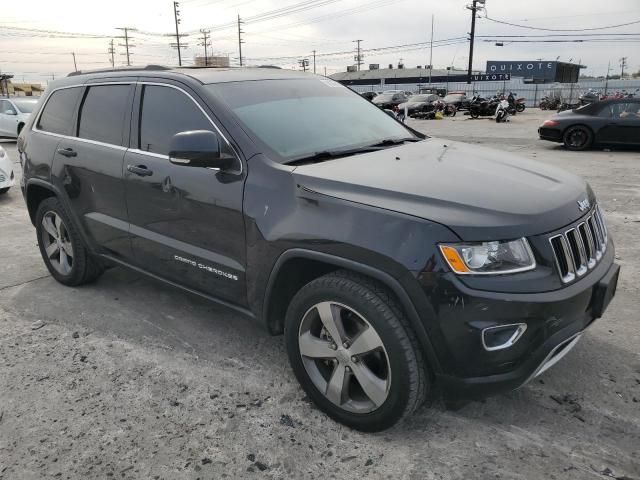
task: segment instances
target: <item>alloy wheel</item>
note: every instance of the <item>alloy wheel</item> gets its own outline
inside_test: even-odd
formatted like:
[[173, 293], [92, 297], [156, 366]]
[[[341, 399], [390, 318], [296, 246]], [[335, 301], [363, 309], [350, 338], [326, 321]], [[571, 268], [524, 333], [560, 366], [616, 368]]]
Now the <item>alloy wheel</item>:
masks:
[[581, 129], [576, 129], [570, 133], [569, 138], [569, 143], [571, 147], [578, 148], [583, 147], [586, 142], [588, 137], [586, 132]]
[[57, 272], [63, 275], [69, 275], [73, 267], [73, 263], [74, 255], [72, 243], [70, 239], [69, 233], [60, 215], [53, 211], [47, 211], [42, 218], [42, 239], [44, 250], [51, 265]]
[[323, 302], [315, 305], [306, 312], [300, 325], [298, 336], [298, 342], [300, 353], [305, 370], [315, 386], [329, 401], [345, 410], [356, 413], [369, 413], [380, 407], [387, 399], [391, 382], [391, 372], [388, 355], [381, 338], [373, 327], [364, 317], [345, 305], [334, 302]]

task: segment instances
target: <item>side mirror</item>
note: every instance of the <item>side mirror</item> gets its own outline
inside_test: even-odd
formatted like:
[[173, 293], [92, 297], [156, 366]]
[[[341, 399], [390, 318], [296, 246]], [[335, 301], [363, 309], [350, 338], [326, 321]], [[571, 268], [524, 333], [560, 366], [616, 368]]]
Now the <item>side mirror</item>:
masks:
[[17, 112], [13, 110], [9, 109], [2, 112], [6, 115], [10, 115], [14, 116], [17, 115]]
[[195, 130], [177, 133], [171, 138], [170, 145], [169, 158], [171, 162], [177, 165], [196, 167], [205, 167], [223, 169], [227, 169], [234, 165], [235, 158], [228, 155], [221, 154], [220, 138], [216, 133], [206, 130]]

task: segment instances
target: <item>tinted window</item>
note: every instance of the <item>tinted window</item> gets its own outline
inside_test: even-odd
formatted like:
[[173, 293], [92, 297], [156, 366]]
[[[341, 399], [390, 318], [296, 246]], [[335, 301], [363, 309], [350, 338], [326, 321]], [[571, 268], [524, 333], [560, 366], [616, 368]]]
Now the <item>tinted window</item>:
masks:
[[128, 85], [105, 85], [89, 87], [79, 114], [79, 137], [116, 145], [122, 145], [124, 126], [128, 126], [127, 115], [130, 111], [130, 94], [132, 87]]
[[157, 86], [144, 86], [139, 137], [139, 146], [141, 150], [165, 155], [169, 154], [169, 144], [173, 135], [180, 132], [192, 130], [215, 130], [212, 125], [192, 100], [183, 93], [173, 88]]
[[632, 120], [637, 121], [640, 117], [640, 103], [632, 102], [618, 103], [614, 111], [614, 115], [622, 120]]
[[22, 113], [32, 113], [37, 104], [37, 99], [14, 99], [14, 103], [17, 107]]
[[65, 135], [71, 135], [74, 129], [72, 123], [75, 109], [81, 90], [80, 86], [76, 88], [69, 88], [56, 91], [51, 95], [45, 106], [38, 123], [38, 128], [45, 131]]
[[285, 161], [300, 159], [318, 152], [342, 150], [374, 145], [386, 140], [401, 139], [414, 136], [410, 131], [378, 108], [339, 84], [330, 80], [311, 78], [312, 79], [263, 80], [259, 82], [231, 82], [206, 85], [209, 90], [230, 107], [241, 123], [275, 154]]

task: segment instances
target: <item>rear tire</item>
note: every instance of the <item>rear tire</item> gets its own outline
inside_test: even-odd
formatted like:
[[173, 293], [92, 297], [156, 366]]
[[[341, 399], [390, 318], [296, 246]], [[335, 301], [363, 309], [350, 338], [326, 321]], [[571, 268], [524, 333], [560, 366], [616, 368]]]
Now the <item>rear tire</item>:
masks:
[[575, 151], [581, 151], [589, 149], [593, 142], [593, 134], [590, 129], [584, 126], [573, 126], [566, 130], [563, 136], [563, 143], [568, 150]]
[[471, 110], [470, 113], [471, 118], [475, 119], [479, 118], [479, 111], [475, 110]]
[[36, 228], [38, 239], [38, 243], [42, 257], [51, 275], [60, 283], [70, 286], [75, 286], [91, 282], [98, 278], [104, 270], [100, 261], [90, 253], [84, 244], [80, 235], [60, 201], [55, 197], [46, 198], [39, 206], [36, 215]]
[[319, 408], [336, 421], [361, 431], [380, 431], [390, 427], [416, 410], [425, 400], [428, 387], [427, 367], [415, 334], [394, 298], [380, 285], [366, 277], [347, 271], [338, 271], [313, 280], [295, 295], [288, 308], [285, 321], [285, 337], [289, 359], [295, 375], [304, 390]]

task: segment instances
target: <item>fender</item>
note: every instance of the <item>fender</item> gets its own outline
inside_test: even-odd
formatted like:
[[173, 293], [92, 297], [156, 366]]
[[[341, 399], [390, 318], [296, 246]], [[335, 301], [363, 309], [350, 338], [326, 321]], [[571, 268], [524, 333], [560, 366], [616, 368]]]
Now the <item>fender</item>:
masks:
[[418, 338], [420, 344], [424, 351], [433, 373], [440, 374], [442, 370], [436, 354], [422, 322], [412, 301], [398, 280], [387, 273], [367, 265], [349, 259], [315, 251], [298, 248], [294, 248], [285, 251], [277, 259], [271, 271], [266, 289], [262, 317], [265, 322], [268, 317], [269, 301], [274, 282], [283, 264], [294, 258], [305, 258], [319, 261], [354, 271], [375, 279], [395, 293], [407, 315], [408, 319]]
[[[66, 197], [62, 191], [54, 185], [40, 178], [29, 178], [26, 183], [24, 197], [28, 206], [29, 194], [29, 187], [35, 185], [42, 187], [52, 192], [57, 199], [61, 202], [64, 209], [76, 229], [80, 234], [85, 245], [89, 248], [92, 253], [96, 253], [92, 243], [86, 233], [83, 227], [72, 212], [72, 210], [69, 206], [66, 200]], [[31, 218], [32, 222], [35, 227], [35, 218]]]

